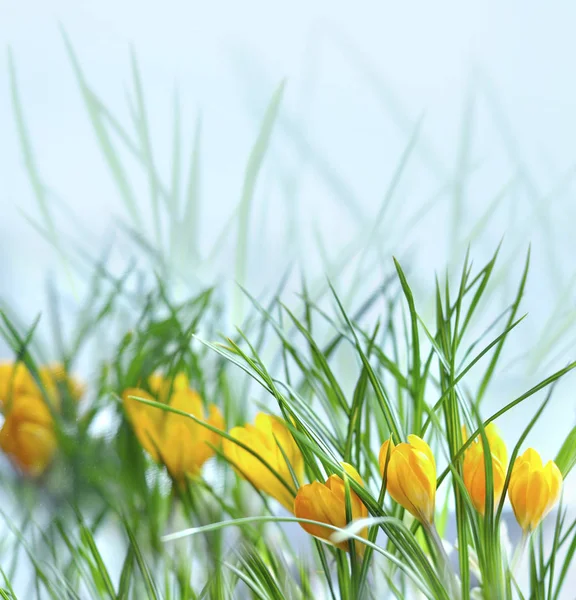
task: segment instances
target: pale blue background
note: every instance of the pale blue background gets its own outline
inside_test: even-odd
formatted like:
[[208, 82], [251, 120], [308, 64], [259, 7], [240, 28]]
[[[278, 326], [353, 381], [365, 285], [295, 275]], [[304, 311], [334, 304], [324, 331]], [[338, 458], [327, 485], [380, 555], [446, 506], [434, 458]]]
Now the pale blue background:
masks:
[[[472, 175], [466, 187], [463, 214], [467, 227], [452, 263], [459, 264], [473, 223], [508, 182], [512, 182], [502, 206], [471, 249], [478, 265], [505, 234], [502, 261], [513, 266], [508, 293], [519, 276], [528, 242], [532, 242], [533, 265], [524, 308], [531, 313], [509, 349], [510, 358], [543, 344], [550, 315], [568, 331], [576, 308], [573, 283], [575, 247], [576, 87], [574, 74], [576, 5], [572, 2], [294, 2], [71, 1], [0, 0], [0, 46], [10, 45], [16, 61], [21, 92], [38, 163], [47, 184], [82, 217], [96, 250], [104, 243], [122, 207], [95, 142], [58, 29], [58, 21], [67, 29], [91, 84], [124, 122], [128, 120], [126, 97], [130, 76], [129, 47], [135, 47], [144, 79], [156, 155], [165, 170], [170, 164], [173, 89], [177, 81], [189, 140], [199, 111], [203, 114], [203, 206], [202, 247], [207, 249], [239, 200], [244, 166], [265, 106], [276, 85], [286, 77], [287, 90], [269, 161], [258, 186], [247, 284], [257, 291], [276, 279], [292, 256], [304, 257], [309, 272], [320, 276], [324, 270], [313, 237], [318, 230], [331, 257], [353, 240], [366, 238], [366, 228], [335, 202], [336, 191], [298, 151], [311, 146], [356, 199], [369, 223], [374, 217], [399, 158], [419, 117], [424, 117], [419, 144], [401, 184], [396, 203], [405, 217], [415, 212], [459, 172], [459, 156], [467, 96], [474, 97], [470, 153], [465, 165]], [[60, 268], [55, 255], [20, 214], [38, 215], [26, 175], [13, 121], [6, 64], [2, 61], [0, 87], [0, 294], [31, 319], [43, 301], [46, 276]], [[389, 214], [377, 236], [385, 261], [393, 254], [408, 260], [422, 313], [428, 310], [434, 270], [444, 269], [451, 247], [451, 197], [443, 197], [416, 228], [408, 231]], [[528, 361], [501, 372], [496, 386], [491, 389], [488, 409], [495, 409], [576, 356], [569, 331], [562, 341], [563, 353], [545, 366]], [[573, 378], [559, 390], [560, 394], [529, 440], [551, 459], [576, 419]], [[536, 399], [501, 421], [505, 436], [512, 444], [538, 404]], [[217, 274], [232, 278], [235, 246], [229, 242], [215, 272], [198, 269], [199, 276], [207, 282]], [[302, 174], [294, 199], [286, 197], [277, 181], [295, 172]], [[568, 498], [574, 501], [576, 486], [566, 485]], [[286, 233], [294, 216], [302, 226]], [[78, 232], [64, 220], [61, 226], [72, 235]]]

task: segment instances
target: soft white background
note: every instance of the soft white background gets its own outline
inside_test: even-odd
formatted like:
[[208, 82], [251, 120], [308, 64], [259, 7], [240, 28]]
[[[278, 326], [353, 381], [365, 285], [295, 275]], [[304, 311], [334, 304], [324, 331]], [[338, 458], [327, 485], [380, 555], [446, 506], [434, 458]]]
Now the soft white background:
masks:
[[[572, 177], [576, 165], [575, 4], [571, 2], [341, 2], [169, 1], [0, 0], [0, 46], [12, 48], [29, 129], [43, 179], [76, 213], [92, 235], [95, 252], [123, 210], [90, 128], [58, 27], [59, 22], [69, 34], [92, 86], [124, 123], [129, 119], [126, 96], [130, 81], [129, 46], [136, 50], [144, 81], [156, 158], [167, 173], [170, 163], [173, 90], [179, 85], [186, 136], [191, 141], [197, 115], [202, 112], [203, 219], [201, 245], [207, 249], [239, 200], [244, 166], [266, 104], [279, 81], [286, 77], [287, 90], [270, 157], [258, 189], [255, 210], [265, 221], [254, 220], [248, 284], [257, 290], [276, 280], [291, 256], [301, 256], [311, 273], [322, 274], [313, 231], [319, 231], [329, 256], [366, 233], [366, 222], [375, 216], [397, 162], [418, 119], [423, 118], [418, 144], [395, 200], [405, 216], [414, 213], [462, 169], [459, 157], [468, 98], [473, 96], [469, 154], [464, 166], [471, 175], [465, 187], [464, 222], [458, 256], [451, 255], [451, 197], [443, 197], [417, 228], [406, 232], [390, 211], [378, 235], [385, 260], [393, 254], [410, 258], [412, 276], [423, 311], [432, 290], [434, 270], [442, 270], [447, 262], [458, 265], [474, 222], [506, 184], [513, 182], [503, 204], [471, 250], [479, 265], [505, 235], [503, 261], [511, 260], [516, 281], [528, 243], [532, 242], [533, 266], [525, 307], [531, 314], [518, 335], [511, 357], [539, 344], [553, 314], [560, 322], [574, 310], [575, 209]], [[43, 302], [46, 277], [58, 271], [56, 256], [21, 216], [37, 214], [13, 122], [6, 63], [2, 57], [0, 89], [0, 296], [31, 319]], [[567, 383], [530, 440], [547, 459], [554, 456], [564, 436], [576, 422], [575, 396]], [[535, 382], [532, 366], [500, 374], [498, 387], [491, 390], [490, 407], [496, 409]], [[338, 194], [313, 160], [301, 159], [306, 147], [322, 158], [321, 166], [341, 180], [362, 209], [360, 222], [335, 200]], [[501, 421], [507, 439], [513, 443], [537, 404], [536, 399]], [[276, 180], [295, 171], [302, 175], [293, 198], [284, 195]], [[230, 243], [220, 267], [223, 274], [232, 277], [234, 243]], [[553, 363], [558, 368], [574, 358], [569, 335], [563, 341], [567, 351]], [[286, 235], [286, 228], [294, 214], [303, 227]]]

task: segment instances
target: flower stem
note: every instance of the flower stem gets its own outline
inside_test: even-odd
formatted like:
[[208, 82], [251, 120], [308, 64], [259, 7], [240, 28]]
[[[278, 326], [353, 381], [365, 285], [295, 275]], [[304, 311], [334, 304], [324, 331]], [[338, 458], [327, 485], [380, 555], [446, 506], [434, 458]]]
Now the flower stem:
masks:
[[521, 540], [515, 550], [510, 567], [510, 573], [514, 576], [525, 550], [528, 540], [530, 536], [530, 532], [526, 531], [523, 531]]
[[436, 550], [437, 556], [441, 570], [441, 576], [443, 581], [450, 593], [450, 597], [454, 600], [460, 600], [461, 596], [461, 592], [459, 582], [450, 564], [450, 561], [440, 537], [433, 523], [424, 527]]

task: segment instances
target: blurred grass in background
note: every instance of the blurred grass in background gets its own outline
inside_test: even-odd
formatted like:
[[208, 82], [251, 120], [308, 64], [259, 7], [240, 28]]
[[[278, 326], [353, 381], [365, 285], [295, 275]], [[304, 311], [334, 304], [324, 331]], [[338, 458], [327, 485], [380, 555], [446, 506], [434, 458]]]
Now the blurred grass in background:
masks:
[[[439, 398], [451, 397], [454, 411], [472, 426], [506, 406], [501, 424], [520, 422], [509, 436], [515, 445], [542, 400], [534, 395], [570, 371], [574, 335], [573, 282], [556, 250], [548, 195], [536, 191], [486, 77], [478, 72], [464, 107], [455, 169], [442, 167], [424, 131], [425, 119], [407, 120], [385, 84], [352, 47], [344, 46], [349, 58], [402, 132], [405, 147], [387, 173], [378, 201], [360, 202], [339, 170], [311, 145], [300, 122], [282, 109], [286, 83], [279, 83], [262, 109], [235, 206], [214, 231], [204, 225], [202, 206], [219, 201], [201, 188], [204, 131], [199, 117], [192, 132], [184, 131], [177, 96], [170, 116], [173, 144], [168, 173], [161, 172], [150, 127], [145, 82], [134, 53], [131, 58], [130, 123], [123, 123], [93, 88], [66, 33], [63, 38], [95, 136], [121, 204], [121, 218], [108, 248], [91, 246], [90, 225], [82, 220], [82, 206], [57, 203], [34, 153], [34, 134], [26, 121], [26, 99], [19, 91], [15, 57], [8, 57], [14, 117], [38, 210], [26, 218], [57, 254], [62, 269], [48, 287], [46, 308], [38, 319], [20, 313], [17, 306], [3, 306], [1, 332], [12, 354], [33, 372], [54, 359], [87, 381], [84, 401], [54, 417], [60, 454], [51, 470], [38, 483], [4, 472], [6, 534], [1, 557], [5, 596], [142, 598], [251, 597], [261, 598], [354, 597], [372, 587], [394, 591], [395, 571], [377, 560], [370, 574], [343, 553], [317, 545], [319, 565], [312, 565], [305, 536], [294, 526], [255, 521], [234, 531], [210, 524], [262, 514], [261, 502], [219, 456], [182, 489], [142, 452], [120, 400], [125, 389], [138, 387], [157, 371], [170, 380], [184, 372], [205, 403], [219, 405], [228, 428], [252, 420], [256, 408], [284, 414], [305, 457], [309, 479], [338, 472], [340, 459], [355, 463], [369, 490], [364, 499], [373, 516], [402, 515], [391, 503], [382, 510], [374, 450], [390, 435], [396, 418], [406, 434], [430, 430], [434, 448], [443, 448], [442, 435], [448, 435], [449, 459], [461, 444], [427, 412]], [[477, 165], [472, 158], [477, 105], [481, 100], [493, 113], [514, 169], [493, 196], [472, 207], [466, 196]], [[523, 319], [522, 301], [529, 295], [527, 232], [541, 240], [536, 259], [547, 280], [537, 279], [531, 292], [545, 288], [556, 303], [548, 319]], [[436, 240], [448, 265], [436, 274], [421, 271], [418, 255], [433, 251], [419, 244], [421, 229], [447, 221], [449, 235]], [[298, 205], [298, 189], [307, 171], [313, 172], [334, 202], [315, 223], [312, 207]], [[531, 589], [553, 599], [559, 589], [553, 566], [543, 559], [531, 565]], [[268, 243], [283, 259], [261, 288], [250, 286], [265, 257]], [[353, 234], [342, 240], [326, 226], [334, 211], [354, 224]], [[173, 546], [161, 540], [166, 531], [208, 526]], [[571, 544], [570, 523], [557, 518], [553, 544]], [[505, 239], [496, 254], [474, 260], [493, 240], [494, 222]], [[279, 134], [291, 141], [296, 156], [287, 162], [273, 142]], [[279, 217], [266, 200], [271, 184], [280, 189], [284, 204]], [[572, 442], [558, 459], [564, 473], [572, 466]], [[569, 395], [561, 382], [554, 391], [573, 412]], [[446, 381], [430, 366], [434, 360], [449, 370]], [[456, 520], [465, 522], [465, 506], [457, 499]], [[469, 557], [462, 551], [460, 566], [464, 583]], [[62, 234], [65, 220], [74, 223], [72, 236]], [[410, 595], [404, 579], [396, 596]], [[525, 418], [514, 411], [507, 412], [522, 401]], [[440, 589], [433, 576], [422, 585]], [[553, 439], [551, 446], [556, 454], [563, 440]], [[415, 164], [435, 174], [422, 177]], [[507, 341], [518, 334], [525, 343]], [[563, 179], [551, 195], [568, 184]]]

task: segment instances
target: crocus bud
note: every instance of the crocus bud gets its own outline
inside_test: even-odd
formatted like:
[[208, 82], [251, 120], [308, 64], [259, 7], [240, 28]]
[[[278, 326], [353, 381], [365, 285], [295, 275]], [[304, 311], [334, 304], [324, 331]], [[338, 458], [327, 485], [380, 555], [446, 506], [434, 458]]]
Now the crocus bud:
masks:
[[387, 470], [387, 490], [391, 497], [425, 525], [432, 524], [434, 519], [436, 484], [436, 469], [434, 457], [428, 444], [416, 435], [408, 435], [408, 442], [395, 445], [391, 440], [384, 442], [380, 450], [379, 459], [381, 472], [384, 476], [389, 444], [390, 448]]
[[[465, 451], [463, 463], [463, 480], [475, 508], [480, 514], [484, 515], [486, 503], [486, 476], [483, 441], [480, 434]], [[494, 502], [497, 503], [501, 497], [506, 476], [507, 462], [507, 452], [506, 447], [494, 423], [489, 423], [484, 430], [488, 443], [492, 460], [492, 474], [494, 494]]]
[[548, 513], [557, 501], [559, 497], [562, 485], [562, 475], [556, 464], [550, 460], [544, 467], [540, 456], [534, 449], [529, 448], [520, 456], [515, 461], [511, 475], [508, 490], [509, 497], [517, 520], [522, 529], [526, 532], [532, 531]]
[[[346, 509], [346, 494], [344, 481], [338, 475], [331, 475], [325, 483], [315, 482], [303, 486], [299, 489], [294, 502], [294, 513], [296, 517], [327, 523], [336, 527], [343, 528], [347, 526]], [[352, 520], [368, 517], [368, 510], [350, 486], [349, 496], [350, 500], [350, 514]], [[307, 523], [301, 523], [302, 527], [313, 536], [330, 541], [331, 536], [335, 533], [334, 530], [318, 525]], [[350, 464], [342, 463], [348, 476], [363, 485], [362, 480], [356, 470]], [[336, 544], [340, 549], [349, 550], [348, 541]], [[361, 555], [364, 550], [364, 545], [359, 543], [356, 547]], [[361, 537], [367, 538], [367, 527], [360, 532]]]
[[[255, 456], [231, 440], [223, 439], [223, 451], [225, 456], [232, 464], [239, 475], [247, 480], [257, 489], [273, 497], [292, 513], [294, 497], [293, 473], [299, 483], [302, 479], [304, 467], [303, 460], [300, 450], [283, 420], [260, 412], [256, 417], [254, 425], [248, 424], [242, 427], [233, 427], [228, 434], [255, 452]], [[258, 457], [262, 458], [265, 464]]]

